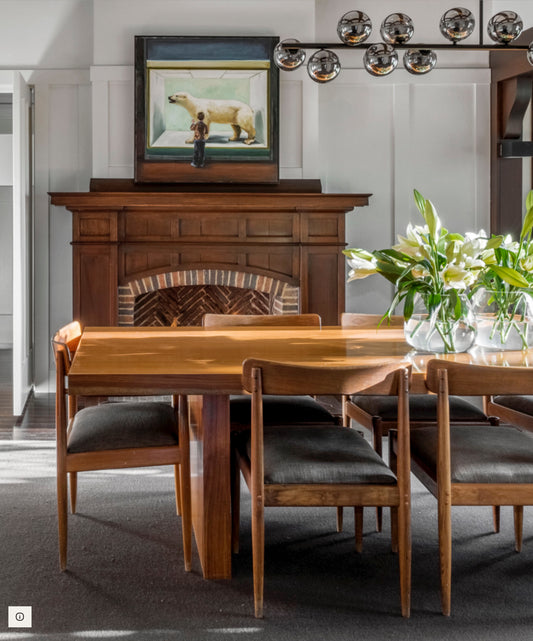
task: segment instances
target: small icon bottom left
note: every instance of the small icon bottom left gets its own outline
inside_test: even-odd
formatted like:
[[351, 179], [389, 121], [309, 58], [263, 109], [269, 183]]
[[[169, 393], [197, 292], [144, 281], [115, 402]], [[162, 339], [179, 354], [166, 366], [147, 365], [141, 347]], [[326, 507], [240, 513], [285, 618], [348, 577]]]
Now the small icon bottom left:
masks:
[[32, 628], [32, 606], [8, 606], [8, 628]]

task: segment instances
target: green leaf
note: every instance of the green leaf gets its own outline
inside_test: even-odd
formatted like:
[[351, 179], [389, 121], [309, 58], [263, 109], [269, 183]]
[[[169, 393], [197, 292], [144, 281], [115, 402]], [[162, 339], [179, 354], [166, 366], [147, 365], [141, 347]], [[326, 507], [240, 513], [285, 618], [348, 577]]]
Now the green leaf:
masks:
[[432, 238], [436, 239], [437, 232], [439, 227], [439, 219], [436, 211], [434, 206], [431, 201], [427, 200], [425, 202], [425, 209], [423, 213], [425, 221], [428, 226], [430, 235]]
[[514, 286], [519, 287], [528, 287], [529, 283], [518, 271], [510, 267], [501, 266], [497, 265], [491, 265], [491, 270], [504, 281]]
[[416, 293], [416, 288], [414, 287], [407, 291], [404, 303], [404, 311], [403, 313], [405, 321], [409, 321], [412, 315], [414, 307], [414, 300]]
[[526, 208], [528, 211], [533, 208], [533, 190], [530, 190], [526, 197]]
[[425, 207], [425, 199], [415, 188], [414, 190], [414, 197], [416, 205], [422, 215], [424, 215]]
[[521, 243], [530, 232], [533, 226], [533, 207], [529, 207], [524, 220], [520, 236]]
[[499, 248], [502, 242], [504, 237], [501, 235], [497, 235], [499, 236], [492, 236], [488, 241], [486, 247], [486, 249], [494, 249]]

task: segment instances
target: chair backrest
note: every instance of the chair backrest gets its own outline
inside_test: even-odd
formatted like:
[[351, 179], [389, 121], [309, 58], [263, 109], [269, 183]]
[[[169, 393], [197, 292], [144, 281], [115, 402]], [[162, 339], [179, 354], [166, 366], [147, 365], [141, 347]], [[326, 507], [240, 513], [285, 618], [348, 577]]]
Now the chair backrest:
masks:
[[481, 396], [507, 394], [531, 394], [533, 389], [533, 369], [525, 367], [509, 367], [477, 365], [436, 359], [432, 359], [428, 363], [426, 371], [426, 385], [429, 390], [436, 393], [443, 391], [442, 386], [445, 380], [449, 395]]
[[208, 313], [203, 316], [202, 323], [204, 327], [254, 326], [296, 326], [321, 327], [321, 317], [317, 314], [282, 314], [270, 315], [248, 314], [218, 314]]
[[[65, 382], [65, 378], [69, 371], [73, 357], [77, 349], [82, 333], [82, 328], [79, 321], [74, 321], [57, 330], [52, 339], [52, 345], [56, 367], [56, 433], [58, 452], [66, 452], [67, 405], [66, 400], [67, 392]], [[76, 411], [77, 405], [77, 401], [75, 397], [69, 395], [68, 406], [68, 417], [72, 418]]]
[[283, 363], [259, 359], [249, 358], [244, 361], [242, 382], [245, 389], [250, 392], [254, 392], [255, 382], [254, 370], [261, 370], [261, 386], [263, 394], [286, 395], [295, 395], [318, 394], [322, 395], [337, 394], [352, 394], [371, 390], [373, 394], [394, 395], [398, 393], [398, 372], [409, 370], [409, 366], [404, 363], [389, 363], [378, 365], [353, 367], [319, 366], [312, 366]]
[[82, 333], [82, 328], [79, 321], [73, 321], [59, 329], [54, 335], [52, 339], [52, 346], [56, 360], [57, 362], [58, 354], [59, 352], [64, 360], [65, 372], [68, 374], [74, 353], [76, 352]]
[[345, 328], [351, 327], [364, 329], [369, 328], [369, 329], [378, 327], [382, 328], [391, 327], [403, 327], [404, 323], [404, 317], [397, 315], [390, 316], [390, 322], [386, 319], [381, 322], [383, 316], [379, 314], [349, 313], [345, 312], [341, 314], [341, 326]]

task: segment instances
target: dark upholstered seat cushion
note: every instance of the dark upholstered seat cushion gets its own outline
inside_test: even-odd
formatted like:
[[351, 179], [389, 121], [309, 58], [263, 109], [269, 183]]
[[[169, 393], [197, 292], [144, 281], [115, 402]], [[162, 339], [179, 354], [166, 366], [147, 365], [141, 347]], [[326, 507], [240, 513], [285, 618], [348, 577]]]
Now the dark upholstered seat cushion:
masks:
[[[264, 427], [264, 476], [266, 484], [315, 484], [319, 483], [370, 484], [396, 484], [396, 476], [361, 435], [354, 430], [337, 426], [314, 426], [291, 425]], [[244, 456], [250, 457], [250, 436], [248, 432], [241, 440], [239, 449]]]
[[[396, 421], [398, 402], [395, 396], [354, 395], [351, 400], [369, 415], [380, 417], [385, 421]], [[428, 394], [417, 394], [409, 396], [410, 421], [431, 422], [436, 421], [437, 401], [437, 396]], [[481, 422], [486, 421], [487, 417], [483, 411], [471, 402], [460, 397], [450, 397], [450, 417], [451, 421]]]
[[125, 402], [123, 403], [107, 403], [82, 409], [75, 415], [67, 448], [69, 453], [110, 450], [134, 447], [150, 447], [174, 445], [178, 445], [178, 425], [174, 410], [169, 404], [154, 402]]
[[533, 395], [503, 395], [494, 397], [494, 402], [507, 408], [533, 416]]
[[[301, 423], [336, 423], [335, 417], [310, 396], [286, 396], [268, 395], [263, 397], [263, 420], [265, 425], [274, 424]], [[251, 418], [251, 396], [247, 395], [230, 396], [230, 422], [235, 426], [249, 426]]]
[[[509, 426], [458, 425], [450, 427], [451, 441], [451, 482], [464, 483], [533, 483], [533, 436]], [[437, 427], [432, 426], [415, 429], [411, 433], [411, 453], [414, 460], [424, 461], [426, 468], [435, 479], [436, 471], [437, 449]]]

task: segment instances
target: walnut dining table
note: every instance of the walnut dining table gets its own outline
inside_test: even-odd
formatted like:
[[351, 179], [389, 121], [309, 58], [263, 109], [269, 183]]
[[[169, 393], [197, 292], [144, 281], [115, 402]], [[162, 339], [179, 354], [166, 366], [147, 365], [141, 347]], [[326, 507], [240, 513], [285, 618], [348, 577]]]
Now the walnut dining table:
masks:
[[[410, 362], [413, 367], [412, 392], [425, 392], [423, 380], [425, 362], [436, 355], [414, 353], [404, 339], [402, 329], [383, 327], [378, 330], [333, 327], [315, 328], [289, 327], [239, 327], [210, 329], [198, 327], [165, 328], [155, 327], [91, 327], [85, 328], [68, 375], [68, 386], [71, 394], [87, 396], [119, 396], [185, 394], [189, 396], [191, 415], [191, 457], [193, 520], [194, 533], [204, 577], [211, 579], [226, 579], [231, 577], [230, 452], [229, 395], [242, 393], [241, 376], [242, 363], [248, 356], [293, 363], [331, 365], [371, 365], [393, 360]], [[533, 364], [533, 352], [503, 352], [486, 353], [474, 350], [470, 353], [444, 356], [449, 359], [496, 365], [528, 365], [528, 357]]]

